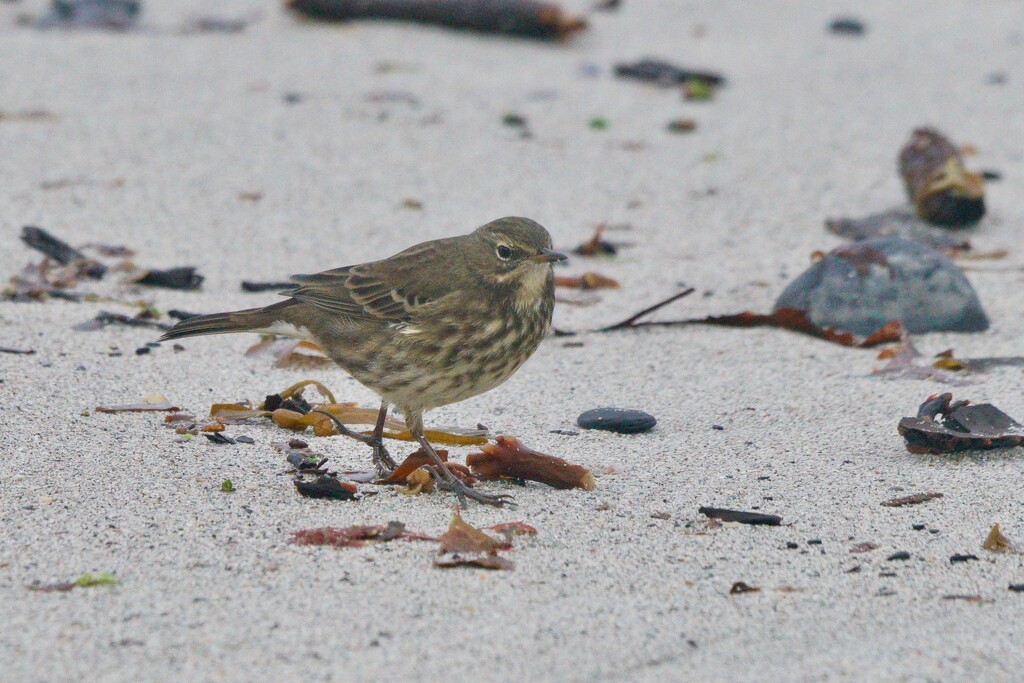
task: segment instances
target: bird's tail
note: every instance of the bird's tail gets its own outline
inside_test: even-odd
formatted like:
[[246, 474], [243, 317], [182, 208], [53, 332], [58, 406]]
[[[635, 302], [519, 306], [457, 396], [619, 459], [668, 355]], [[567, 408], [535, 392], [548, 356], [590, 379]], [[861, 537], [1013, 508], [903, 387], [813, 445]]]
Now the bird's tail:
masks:
[[276, 322], [283, 320], [282, 309], [294, 302], [282, 302], [271, 306], [237, 311], [196, 316], [179, 322], [161, 336], [160, 341], [165, 341], [194, 336], [246, 332], [258, 332], [267, 331]]

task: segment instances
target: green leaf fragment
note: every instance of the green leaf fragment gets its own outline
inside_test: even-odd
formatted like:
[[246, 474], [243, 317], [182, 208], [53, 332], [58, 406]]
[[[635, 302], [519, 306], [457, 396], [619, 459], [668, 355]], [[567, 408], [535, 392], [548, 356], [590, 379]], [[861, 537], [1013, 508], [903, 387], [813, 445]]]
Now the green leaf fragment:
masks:
[[232, 493], [237, 492], [230, 479], [224, 479], [221, 485], [221, 491], [227, 493]]
[[103, 585], [114, 585], [118, 583], [117, 578], [109, 573], [102, 572], [94, 574], [84, 574], [75, 581], [75, 586], [82, 588], [86, 588]]

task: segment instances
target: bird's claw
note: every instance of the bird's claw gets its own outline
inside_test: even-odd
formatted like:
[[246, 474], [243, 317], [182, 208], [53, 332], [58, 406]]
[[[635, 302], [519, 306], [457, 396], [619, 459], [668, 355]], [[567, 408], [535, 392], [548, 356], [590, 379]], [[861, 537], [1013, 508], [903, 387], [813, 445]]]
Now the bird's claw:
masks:
[[502, 508], [506, 507], [511, 508], [516, 507], [513, 496], [505, 494], [489, 495], [472, 488], [460, 480], [456, 479], [452, 481], [439, 480], [439, 486], [444, 489], [452, 492], [456, 494], [461, 504], [465, 505], [468, 498], [482, 504]]

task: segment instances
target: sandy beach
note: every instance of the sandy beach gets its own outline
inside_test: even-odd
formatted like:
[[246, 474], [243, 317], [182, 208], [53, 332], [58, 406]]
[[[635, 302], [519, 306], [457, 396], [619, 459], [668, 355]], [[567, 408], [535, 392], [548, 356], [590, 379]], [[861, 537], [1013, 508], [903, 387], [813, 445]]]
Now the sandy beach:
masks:
[[[375, 396], [339, 370], [276, 369], [267, 358], [244, 356], [256, 335], [197, 338], [136, 354], [158, 331], [114, 326], [86, 333], [71, 328], [105, 310], [135, 314], [123, 305], [54, 301], [0, 304], [0, 346], [36, 351], [33, 355], [0, 354], [0, 677], [5, 681], [364, 681], [378, 680], [570, 681], [1012, 681], [1024, 667], [1022, 624], [1024, 556], [980, 549], [993, 523], [1024, 544], [1024, 449], [943, 456], [909, 454], [895, 426], [931, 394], [948, 390], [1024, 420], [1023, 373], [1012, 366], [970, 376], [970, 386], [872, 376], [878, 350], [850, 349], [782, 330], [692, 327], [548, 338], [515, 377], [490, 393], [427, 414], [429, 425], [486, 426], [591, 469], [598, 484], [593, 492], [485, 482], [484, 490], [515, 495], [515, 511], [469, 505], [463, 516], [476, 527], [519, 520], [539, 531], [514, 540], [513, 572], [433, 568], [436, 544], [398, 541], [345, 549], [294, 546], [288, 537], [302, 528], [404, 522], [410, 530], [439, 536], [449, 524], [454, 499], [443, 493], [403, 497], [389, 488], [356, 502], [310, 500], [296, 495], [283, 456], [269, 445], [289, 436], [268, 423], [228, 427], [253, 444], [176, 443], [161, 414], [99, 414], [93, 409], [158, 394], [198, 416], [220, 401], [256, 400], [312, 375], [343, 399], [374, 407]], [[241, 280], [275, 280], [387, 256], [422, 240], [463, 233], [502, 215], [527, 215], [549, 228], [556, 247], [571, 250], [603, 223], [624, 247], [614, 259], [572, 259], [559, 275], [595, 270], [622, 283], [590, 306], [556, 305], [554, 326], [581, 331], [613, 323], [687, 285], [697, 292], [656, 315], [662, 319], [769, 310], [784, 286], [810, 264], [812, 253], [844, 243], [822, 227], [826, 217], [866, 215], [905, 201], [895, 158], [915, 126], [933, 125], [976, 150], [968, 164], [1003, 175], [986, 187], [987, 217], [967, 233], [978, 252], [1009, 250], [1001, 260], [962, 262], [993, 324], [986, 333], [916, 335], [924, 359], [952, 347], [958, 357], [1024, 355], [1024, 251], [1024, 4], [1012, 1], [719, 3], [708, 0], [626, 0], [616, 12], [594, 12], [587, 0], [561, 3], [591, 21], [589, 29], [562, 45], [375, 21], [336, 26], [299, 21], [274, 2], [147, 2], [138, 31], [40, 31], [15, 24], [18, 13], [43, 13], [46, 2], [0, 4], [0, 112], [51, 112], [44, 120], [0, 120], [0, 277], [5, 281], [38, 256], [18, 240], [23, 226], [38, 225], [74, 243], [127, 244], [140, 267], [196, 266], [206, 280], [198, 293], [125, 287], [114, 276], [86, 287], [98, 294], [202, 313], [270, 304], [276, 295], [242, 293]], [[613, 77], [613, 64], [649, 56], [723, 73], [728, 81], [711, 102], [686, 102], [678, 92]], [[576, 428], [581, 411], [607, 405], [644, 410], [659, 420], [653, 432], [629, 436]], [[781, 514], [781, 527], [709, 526], [700, 505]], [[339, 469], [369, 466], [368, 448], [347, 439], [305, 437]], [[224, 17], [260, 16], [240, 34], [180, 34], [187, 17], [212, 12]], [[45, 594], [26, 587], [110, 572], [119, 584]], [[861, 38], [831, 35], [828, 21], [849, 13], [868, 26]], [[923, 491], [944, 495], [921, 505], [891, 508], [881, 502]], [[693, 133], [672, 134], [665, 125], [683, 117], [697, 122]], [[509, 112], [526, 117], [531, 137], [502, 123]], [[762, 590], [730, 596], [739, 580]], [[452, 447], [458, 461], [475, 449]]]

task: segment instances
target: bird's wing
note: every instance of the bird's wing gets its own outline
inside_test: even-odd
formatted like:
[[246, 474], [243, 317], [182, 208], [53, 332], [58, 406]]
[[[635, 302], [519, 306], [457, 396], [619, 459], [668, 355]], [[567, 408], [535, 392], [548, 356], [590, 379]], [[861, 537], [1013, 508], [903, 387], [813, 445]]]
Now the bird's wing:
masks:
[[411, 321], [418, 312], [450, 295], [457, 287], [447, 275], [451, 257], [459, 257], [450, 248], [452, 240], [444, 239], [416, 245], [382, 261], [344, 267], [308, 275], [297, 275], [290, 277], [296, 287], [281, 294], [349, 318], [365, 320], [379, 320], [398, 323]]

